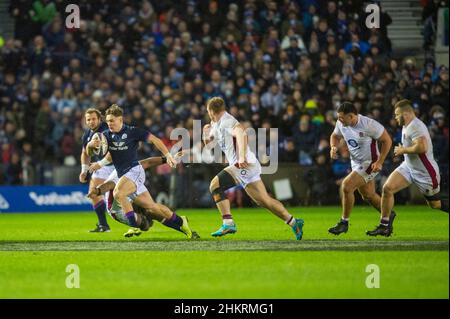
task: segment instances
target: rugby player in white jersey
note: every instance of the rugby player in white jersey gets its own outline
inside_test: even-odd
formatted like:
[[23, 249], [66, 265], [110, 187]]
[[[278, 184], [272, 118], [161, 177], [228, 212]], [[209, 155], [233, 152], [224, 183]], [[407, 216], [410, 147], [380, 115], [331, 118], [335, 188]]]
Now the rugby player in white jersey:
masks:
[[261, 166], [255, 155], [249, 148], [246, 133], [243, 127], [233, 116], [226, 112], [225, 103], [223, 99], [219, 97], [213, 97], [207, 101], [207, 111], [212, 123], [206, 125], [203, 129], [203, 138], [206, 144], [217, 142], [224, 153], [229, 165], [215, 176], [210, 183], [210, 191], [217, 206], [222, 216], [223, 224], [217, 231], [212, 233], [212, 236], [217, 237], [232, 233], [236, 233], [237, 229], [230, 210], [230, 203], [225, 194], [226, 190], [239, 184], [242, 185], [246, 192], [255, 203], [262, 207], [266, 208], [281, 219], [292, 228], [297, 240], [302, 240], [304, 220], [294, 218], [286, 209], [281, 202], [269, 196], [263, 183], [260, 177], [261, 171]]
[[409, 187], [411, 184], [415, 184], [424, 196], [429, 206], [434, 209], [438, 209], [448, 213], [449, 212], [448, 199], [445, 200], [440, 198], [440, 175], [438, 165], [434, 159], [433, 152], [433, 147], [430, 135], [426, 126], [415, 114], [411, 102], [405, 99], [396, 103], [394, 108], [395, 118], [398, 124], [402, 126], [402, 144], [394, 147], [394, 156], [400, 156], [404, 155], [404, 162], [392, 172], [383, 187], [381, 205], [381, 220], [377, 228], [372, 231], [368, 232], [368, 235], [375, 236], [379, 235], [386, 236], [392, 231], [388, 222], [394, 203], [394, 194], [405, 188]]
[[[338, 117], [335, 128], [330, 137], [330, 157], [336, 160], [340, 140], [344, 139], [351, 156], [351, 163], [352, 171], [343, 181], [341, 186], [342, 215], [339, 222], [328, 230], [331, 234], [338, 235], [348, 231], [350, 214], [355, 202], [354, 191], [358, 190], [364, 200], [368, 202], [377, 210], [381, 211], [381, 197], [376, 193], [374, 180], [375, 176], [379, 173], [392, 145], [392, 141], [389, 135], [383, 126], [375, 120], [359, 114], [353, 104], [349, 102], [343, 102], [339, 107], [337, 111]], [[392, 223], [395, 216], [393, 212], [391, 222]], [[380, 143], [380, 150], [377, 148]]]

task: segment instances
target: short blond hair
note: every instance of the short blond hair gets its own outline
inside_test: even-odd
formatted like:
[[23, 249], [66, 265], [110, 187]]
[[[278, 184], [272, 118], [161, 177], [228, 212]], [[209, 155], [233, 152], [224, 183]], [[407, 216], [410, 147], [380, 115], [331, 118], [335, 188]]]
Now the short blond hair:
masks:
[[401, 110], [403, 112], [414, 112], [414, 107], [413, 109], [412, 103], [410, 100], [406, 99], [402, 99], [395, 104], [394, 108], [397, 109], [397, 108]]
[[118, 106], [117, 104], [113, 104], [106, 110], [105, 115], [112, 115], [116, 117], [123, 116], [123, 109]]
[[213, 97], [209, 99], [207, 103], [207, 107], [214, 113], [219, 113], [223, 111], [225, 111], [225, 101], [220, 97]]

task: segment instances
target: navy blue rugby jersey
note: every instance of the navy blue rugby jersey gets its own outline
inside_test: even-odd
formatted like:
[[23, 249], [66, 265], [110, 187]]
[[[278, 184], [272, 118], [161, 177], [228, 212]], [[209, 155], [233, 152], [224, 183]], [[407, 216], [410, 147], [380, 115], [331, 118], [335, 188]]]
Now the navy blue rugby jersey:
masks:
[[128, 172], [132, 168], [139, 165], [137, 157], [137, 151], [140, 141], [147, 141], [151, 133], [144, 129], [124, 124], [120, 132], [114, 133], [109, 130], [103, 132], [108, 141], [108, 150], [110, 153], [119, 178]]

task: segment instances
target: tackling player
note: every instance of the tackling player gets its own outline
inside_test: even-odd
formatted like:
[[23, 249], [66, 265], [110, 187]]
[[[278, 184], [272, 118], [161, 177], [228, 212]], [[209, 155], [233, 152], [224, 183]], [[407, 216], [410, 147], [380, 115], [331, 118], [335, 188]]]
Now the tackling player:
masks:
[[[104, 131], [109, 127], [101, 119], [101, 112], [93, 107], [86, 110], [84, 115], [86, 124], [88, 128], [84, 133], [82, 139], [82, 144], [83, 146], [81, 154], [81, 172], [79, 176], [80, 183], [87, 183], [87, 178], [89, 165], [91, 161], [95, 162], [101, 160], [105, 154], [94, 155], [93, 152], [87, 150], [87, 145], [91, 140], [95, 133]], [[98, 218], [98, 223], [95, 229], [89, 231], [91, 232], [109, 232], [110, 228], [107, 222], [106, 215], [106, 206], [103, 197], [94, 195], [90, 198]], [[89, 193], [99, 185], [104, 182], [114, 169], [113, 165], [109, 164], [94, 172], [91, 177], [89, 183]]]
[[[139, 229], [146, 232], [153, 224], [153, 219], [157, 220], [166, 226], [181, 232], [189, 237], [192, 232], [192, 238], [199, 238], [198, 234], [190, 229], [185, 216], [180, 216], [184, 221], [181, 226], [175, 225], [169, 221], [176, 219], [177, 217], [176, 213], [168, 214], [171, 211], [163, 210], [159, 212], [153, 213], [140, 207], [133, 202], [137, 194], [133, 194], [128, 197], [128, 199], [132, 204], [135, 215], [136, 223]], [[104, 194], [107, 199], [107, 210], [111, 217], [117, 221], [126, 225], [131, 226], [129, 221], [119, 203], [114, 199], [112, 191], [114, 188], [118, 180], [117, 172], [115, 170], [105, 182], [98, 186], [86, 196], [89, 197]], [[145, 170], [158, 165], [166, 163], [166, 159], [163, 155], [162, 157], [152, 157], [139, 161], [139, 163]], [[141, 234], [127, 233], [124, 235], [128, 237]], [[166, 213], [166, 215], [159, 215], [160, 212]], [[178, 158], [176, 154], [174, 158]]]
[[[137, 149], [140, 141], [145, 141], [154, 144], [157, 149], [167, 158], [167, 163], [172, 167], [176, 167], [176, 162], [171, 154], [161, 140], [146, 130], [124, 124], [123, 121], [123, 111], [116, 103], [106, 110], [106, 122], [108, 126], [108, 130], [103, 132], [108, 142], [108, 153], [102, 160], [91, 165], [90, 170], [94, 171], [108, 164], [112, 161], [117, 172], [119, 179], [113, 191], [113, 195], [125, 212], [131, 228], [123, 235], [138, 235], [142, 232], [137, 226], [134, 211], [131, 204], [128, 200], [128, 196], [134, 193], [137, 195], [134, 201], [137, 205], [154, 213], [159, 213], [160, 215], [169, 214], [176, 217], [172, 220], [167, 221], [175, 227], [181, 227], [185, 221], [181, 218], [173, 214], [168, 207], [155, 203], [150, 194], [144, 185], [145, 179], [145, 173], [143, 168], [137, 160]], [[192, 234], [187, 236], [191, 238]]]
[[394, 147], [394, 156], [399, 156], [404, 155], [405, 160], [397, 169], [392, 172], [383, 187], [382, 193], [381, 210], [381, 220], [379, 225], [372, 231], [367, 232], [368, 235], [373, 236], [381, 235], [388, 236], [392, 231], [388, 221], [392, 207], [394, 206], [394, 194], [405, 188], [409, 187], [412, 183], [416, 185], [424, 196], [429, 206], [434, 209], [439, 209], [448, 213], [449, 211], [448, 199], [444, 200], [440, 198], [440, 177], [439, 168], [433, 156], [433, 147], [430, 135], [426, 126], [420, 119], [416, 117], [414, 110], [409, 100], [404, 99], [396, 103], [394, 109], [395, 115], [395, 119], [402, 127], [402, 144]]
[[[357, 189], [364, 200], [368, 202], [377, 210], [381, 211], [381, 197], [376, 193], [374, 179], [381, 169], [386, 157], [390, 150], [392, 143], [390, 136], [382, 125], [376, 121], [367, 117], [358, 114], [357, 110], [353, 104], [349, 102], [344, 102], [339, 107], [337, 111], [338, 115], [338, 119], [334, 130], [330, 137], [330, 157], [336, 160], [338, 147], [340, 140], [344, 139], [348, 147], [351, 157], [352, 172], [344, 179], [341, 186], [342, 216], [339, 222], [328, 230], [331, 234], [338, 235], [348, 231], [349, 223], [349, 219], [355, 200], [354, 193]], [[391, 214], [391, 225], [395, 217], [395, 213]], [[381, 150], [379, 151], [377, 143], [381, 144]]]
[[294, 218], [286, 209], [281, 202], [269, 196], [263, 183], [260, 177], [261, 171], [261, 166], [254, 153], [250, 151], [245, 130], [237, 120], [225, 110], [225, 103], [223, 99], [219, 97], [213, 97], [207, 103], [207, 111], [212, 123], [205, 125], [203, 130], [204, 140], [206, 144], [218, 142], [227, 159], [229, 166], [224, 169], [213, 178], [210, 184], [210, 190], [218, 208], [222, 216], [223, 224], [217, 231], [210, 234], [215, 237], [222, 236], [231, 233], [236, 233], [237, 228], [230, 211], [230, 203], [224, 192], [228, 189], [238, 184], [242, 185], [246, 192], [255, 203], [262, 207], [266, 208], [283, 220], [292, 228], [297, 240], [302, 240], [304, 220]]

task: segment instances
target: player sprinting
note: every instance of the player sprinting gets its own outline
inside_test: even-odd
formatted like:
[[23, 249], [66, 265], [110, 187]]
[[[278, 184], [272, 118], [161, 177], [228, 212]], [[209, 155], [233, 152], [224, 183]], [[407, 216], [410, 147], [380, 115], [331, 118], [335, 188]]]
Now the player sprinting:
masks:
[[[132, 204], [135, 215], [136, 223], [139, 229], [146, 232], [153, 224], [153, 219], [155, 219], [164, 225], [183, 233], [189, 237], [192, 232], [192, 238], [199, 238], [199, 235], [191, 230], [187, 222], [179, 226], [169, 221], [176, 219], [176, 213], [163, 209], [154, 213], [144, 209], [135, 204], [134, 201], [136, 194], [134, 193], [128, 196], [128, 199]], [[113, 190], [118, 181], [117, 171], [114, 170], [105, 182], [101, 184], [88, 194], [87, 197], [89, 197], [101, 194], [105, 194], [105, 198], [107, 198], [107, 213], [115, 220], [126, 225], [131, 226], [129, 221], [123, 209], [113, 195]], [[166, 163], [166, 159], [163, 155], [162, 157], [150, 157], [138, 162], [145, 170], [158, 165]], [[141, 234], [126, 233], [126, 238], [135, 235], [139, 236]], [[185, 218], [185, 216], [180, 216], [181, 218]], [[162, 213], [165, 215], [158, 215]], [[177, 155], [175, 157], [176, 160]]]
[[[79, 176], [80, 183], [86, 183], [87, 181], [88, 169], [91, 162], [100, 161], [105, 154], [96, 155], [91, 152], [88, 153], [86, 147], [93, 137], [95, 133], [104, 131], [108, 128], [105, 122], [102, 122], [101, 112], [93, 107], [86, 110], [84, 115], [86, 124], [88, 128], [84, 133], [82, 139], [82, 144], [83, 146], [81, 154], [81, 172]], [[102, 196], [93, 195], [90, 199], [98, 218], [98, 223], [95, 229], [89, 231], [91, 232], [109, 232], [110, 228], [107, 222], [106, 213], [106, 205]], [[109, 164], [94, 172], [91, 177], [89, 183], [89, 192], [105, 181], [110, 174], [114, 169], [113, 165]]]
[[[340, 140], [344, 139], [348, 147], [351, 157], [351, 163], [352, 171], [343, 181], [341, 187], [342, 215], [340, 221], [333, 227], [329, 228], [329, 233], [336, 235], [347, 232], [349, 225], [349, 219], [355, 200], [354, 193], [357, 189], [365, 201], [369, 202], [376, 210], [381, 211], [381, 199], [375, 190], [374, 178], [379, 173], [392, 145], [392, 141], [389, 135], [383, 126], [376, 121], [365, 116], [358, 114], [357, 110], [353, 104], [349, 102], [343, 102], [339, 107], [337, 111], [338, 117], [335, 128], [330, 137], [330, 157], [335, 160], [338, 156], [337, 151]], [[395, 213], [391, 214], [391, 224], [395, 217]], [[381, 150], [378, 149], [378, 143], [381, 144]]]
[[411, 102], [405, 99], [396, 103], [394, 108], [395, 118], [398, 124], [402, 126], [402, 144], [394, 147], [394, 156], [399, 156], [404, 155], [405, 161], [391, 173], [383, 187], [381, 205], [381, 220], [379, 225], [372, 231], [367, 232], [368, 235], [373, 236], [381, 235], [386, 236], [392, 232], [391, 227], [388, 222], [394, 203], [394, 194], [405, 188], [409, 187], [411, 184], [415, 184], [424, 196], [429, 206], [434, 209], [439, 209], [448, 213], [449, 211], [448, 199], [444, 200], [440, 200], [440, 177], [439, 168], [433, 156], [433, 147], [430, 135], [426, 126], [415, 114]]
[[[233, 116], [226, 112], [224, 99], [218, 97], [213, 97], [207, 103], [207, 111], [212, 123], [204, 126], [203, 133], [205, 143], [217, 142], [227, 158], [229, 165], [215, 176], [210, 183], [210, 191], [217, 206], [222, 216], [223, 224], [217, 231], [210, 234], [215, 237], [237, 232], [237, 228], [232, 216], [230, 209], [230, 203], [224, 192], [228, 189], [238, 184], [242, 185], [246, 192], [255, 203], [262, 207], [266, 208], [283, 220], [290, 226], [295, 234], [297, 240], [301, 240], [303, 233], [303, 229], [304, 221], [293, 217], [286, 209], [281, 202], [269, 196], [263, 183], [260, 178], [261, 170], [261, 165], [254, 154], [248, 146], [247, 137], [244, 128]], [[236, 149], [233, 141], [236, 140]]]
[[[91, 165], [90, 169], [94, 171], [102, 167], [112, 161], [117, 172], [119, 179], [113, 191], [113, 195], [123, 209], [131, 227], [124, 236], [128, 237], [134, 235], [138, 235], [142, 232], [137, 226], [133, 209], [131, 204], [128, 200], [128, 196], [134, 193], [137, 195], [134, 201], [137, 205], [154, 213], [159, 213], [160, 215], [172, 213], [168, 207], [155, 203], [144, 184], [145, 180], [145, 173], [143, 168], [139, 163], [137, 159], [137, 149], [140, 141], [152, 143], [167, 158], [167, 163], [172, 167], [176, 167], [176, 162], [171, 154], [161, 140], [146, 130], [124, 124], [123, 121], [123, 111], [118, 105], [114, 104], [106, 110], [106, 122], [109, 129], [103, 132], [108, 142], [108, 153], [102, 160]], [[166, 222], [175, 227], [179, 227], [187, 223], [187, 219], [173, 214], [174, 218]], [[192, 232], [187, 237], [192, 238]]]

